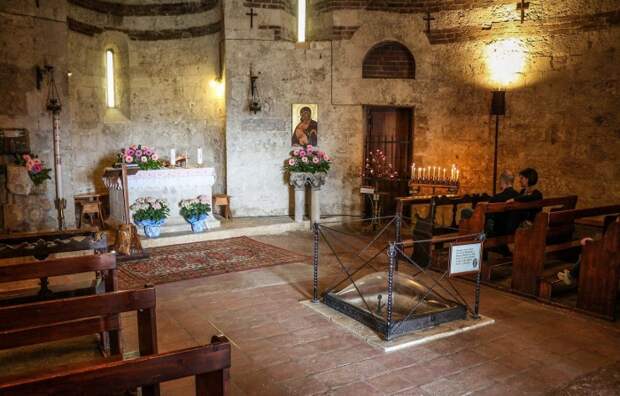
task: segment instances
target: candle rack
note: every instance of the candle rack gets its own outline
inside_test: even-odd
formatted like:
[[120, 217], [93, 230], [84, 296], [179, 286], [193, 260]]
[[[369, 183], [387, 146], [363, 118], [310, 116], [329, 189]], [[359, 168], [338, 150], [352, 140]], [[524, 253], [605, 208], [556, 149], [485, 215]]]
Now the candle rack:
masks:
[[457, 194], [460, 187], [460, 182], [457, 180], [449, 180], [430, 178], [414, 178], [409, 180], [409, 188], [412, 195], [418, 195], [423, 193], [427, 193], [430, 188], [430, 195], [435, 195], [438, 190], [445, 194]]

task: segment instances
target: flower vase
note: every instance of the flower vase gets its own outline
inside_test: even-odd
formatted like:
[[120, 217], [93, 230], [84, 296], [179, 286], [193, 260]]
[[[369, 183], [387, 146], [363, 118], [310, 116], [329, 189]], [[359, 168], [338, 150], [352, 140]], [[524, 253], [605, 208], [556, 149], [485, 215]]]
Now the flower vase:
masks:
[[205, 220], [206, 220], [207, 216], [208, 215], [205, 214], [195, 217], [186, 218], [186, 222], [190, 223], [191, 227], [193, 233], [198, 233], [203, 232], [208, 229], [207, 228]]
[[161, 225], [164, 225], [165, 220], [144, 220], [136, 222], [136, 225], [143, 227], [145, 235], [149, 238], [156, 238], [160, 236], [161, 229]]

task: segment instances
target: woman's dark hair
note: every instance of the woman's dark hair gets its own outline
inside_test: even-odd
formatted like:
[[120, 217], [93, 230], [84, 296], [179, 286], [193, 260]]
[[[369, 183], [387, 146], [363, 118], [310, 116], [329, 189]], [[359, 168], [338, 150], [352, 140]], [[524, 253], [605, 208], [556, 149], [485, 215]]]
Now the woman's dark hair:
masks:
[[519, 172], [519, 175], [525, 177], [528, 181], [528, 186], [532, 186], [536, 184], [538, 180], [538, 175], [536, 170], [532, 168], [525, 168]]

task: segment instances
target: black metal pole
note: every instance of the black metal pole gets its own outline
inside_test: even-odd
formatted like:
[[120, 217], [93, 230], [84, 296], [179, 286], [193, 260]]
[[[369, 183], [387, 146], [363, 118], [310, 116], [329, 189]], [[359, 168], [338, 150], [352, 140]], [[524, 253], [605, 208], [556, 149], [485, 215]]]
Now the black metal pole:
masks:
[[[396, 233], [395, 237], [396, 241], [395, 242], [399, 244], [402, 242], [401, 237], [401, 224], [402, 220], [401, 213], [397, 211], [396, 215], [395, 224], [395, 229], [396, 227], [395, 233]], [[398, 261], [399, 257], [398, 253], [395, 258], [395, 270], [398, 271], [398, 265], [399, 267]]]
[[476, 276], [475, 294], [474, 309], [474, 316], [473, 314], [474, 319], [479, 319], [480, 294], [481, 276], [481, 271], [479, 271]]
[[312, 223], [313, 233], [313, 296], [312, 303], [318, 303], [318, 298], [319, 300], [318, 293], [319, 295], [318, 288], [318, 275], [319, 253], [319, 223], [314, 222], [316, 223]]
[[495, 130], [494, 151], [493, 174], [493, 185], [492, 192], [493, 190], [493, 195], [495, 195], [497, 191], [497, 187], [498, 155], [498, 149], [499, 127], [499, 115], [496, 115]]
[[394, 243], [390, 243], [388, 252], [389, 262], [387, 292], [386, 321], [385, 337], [386, 341], [391, 339], [392, 318], [393, 302], [393, 291], [394, 273], [396, 262], [396, 249]]

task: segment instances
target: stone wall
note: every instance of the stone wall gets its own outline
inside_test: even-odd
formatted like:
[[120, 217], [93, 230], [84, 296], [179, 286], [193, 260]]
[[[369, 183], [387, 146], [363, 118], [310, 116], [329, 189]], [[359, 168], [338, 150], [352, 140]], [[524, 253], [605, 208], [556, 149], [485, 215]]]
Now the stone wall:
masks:
[[[322, 204], [324, 213], [348, 213], [359, 209], [359, 188], [364, 128], [363, 113], [364, 104], [414, 107], [414, 161], [419, 165], [458, 165], [461, 169], [463, 192], [491, 191], [495, 118], [490, 115], [491, 90], [499, 88], [507, 89], [507, 115], [500, 118], [499, 169], [507, 168], [516, 172], [528, 166], [535, 167], [540, 173], [540, 188], [548, 197], [569, 194], [580, 195], [579, 206], [618, 202], [620, 197], [619, 122], [615, 109], [620, 108], [618, 57], [617, 45], [620, 37], [618, 4], [612, 1], [554, 3], [531, 1], [523, 22], [514, 2], [473, 0], [467, 2], [376, 2], [310, 1], [309, 37], [326, 40], [304, 46], [253, 40], [252, 31], [236, 32], [243, 40], [227, 41], [227, 61], [230, 83], [227, 102], [227, 138], [234, 143], [228, 150], [229, 191], [238, 198], [234, 209], [240, 214], [277, 214], [290, 212], [286, 183], [278, 171], [287, 150], [290, 131], [290, 104], [298, 102], [319, 103], [320, 146], [336, 152], [333, 172]], [[416, 62], [416, 80], [362, 79], [362, 62], [367, 51], [377, 43], [392, 40], [402, 43], [412, 52]], [[510, 84], [501, 86], [494, 82], [488, 69], [490, 48], [503, 40], [511, 40], [524, 55], [524, 64]], [[246, 110], [249, 62], [261, 64], [263, 73], [259, 79], [267, 110], [254, 116]], [[250, 148], [238, 142], [248, 130], [260, 132], [252, 155], [245, 154]], [[239, 20], [245, 11], [230, 7], [226, 12], [226, 20]], [[257, 167], [246, 160], [265, 157], [276, 152], [278, 158], [269, 158]], [[431, 11], [431, 30], [427, 32], [426, 9]], [[249, 183], [244, 173], [261, 177]]]
[[[0, 112], [0, 127], [27, 127], [31, 132], [33, 149], [51, 165], [51, 123], [45, 109], [46, 88], [39, 92], [34, 87], [34, 65], [53, 64], [56, 68], [64, 107], [62, 129], [65, 193], [68, 203], [67, 224], [73, 224], [73, 194], [104, 188], [101, 179], [102, 169], [112, 164], [119, 149], [133, 143], [154, 146], [162, 158], [168, 159], [169, 148], [175, 148], [179, 155], [188, 152], [191, 164], [196, 162], [196, 147], [202, 147], [205, 165], [215, 167], [218, 177], [215, 192], [224, 191], [225, 170], [224, 147], [224, 99], [221, 87], [215, 80], [223, 74], [220, 56], [221, 31], [222, 27], [221, 5], [217, 0], [187, 1], [159, 1], [57, 0], [37, 3], [16, 1], [2, 2], [0, 17], [3, 21], [0, 48], [8, 61], [2, 81], [3, 91], [11, 93], [3, 99], [7, 103]], [[105, 49], [114, 50], [117, 108], [107, 108], [105, 100]], [[31, 228], [55, 226], [53, 213], [47, 225], [39, 224]]]
[[[61, 151], [66, 154], [71, 152], [72, 142], [68, 132], [71, 128], [71, 121], [69, 115], [71, 103], [65, 99], [68, 91], [67, 70], [67, 53], [66, 49], [67, 33], [65, 19], [67, 5], [63, 2], [42, 2], [38, 8], [34, 2], [15, 0], [0, 1], [0, 128], [25, 128], [29, 131], [31, 151], [44, 161], [46, 167], [53, 168], [52, 116], [46, 110], [48, 89], [44, 80], [41, 89], [37, 89], [35, 66], [55, 65], [55, 79], [61, 96], [63, 108], [60, 122], [62, 134]], [[5, 217], [1, 223], [11, 230], [31, 230], [56, 227], [56, 213], [53, 208], [54, 190], [54, 181], [47, 181], [34, 193], [26, 195], [8, 193], [3, 177], [0, 189], [0, 194]], [[73, 192], [70, 174], [74, 165], [70, 155], [64, 155], [63, 160], [64, 191], [67, 196], [71, 196]], [[0, 156], [0, 164], [11, 164], [14, 159], [10, 156]], [[73, 208], [68, 204], [66, 215], [69, 219], [73, 219]]]
[[[506, 89], [507, 115], [500, 117], [499, 167], [516, 171], [530, 165], [540, 170], [540, 189], [548, 196], [579, 194], [579, 207], [620, 201], [620, 123], [617, 110], [620, 106], [619, 70], [620, 8], [614, 0], [547, 2], [531, 0], [522, 20], [515, 1], [500, 0], [369, 2], [330, 0], [309, 0], [308, 36], [312, 42], [296, 45], [296, 1], [252, 0], [56, 0], [37, 3], [12, 0], [0, 4], [0, 50], [3, 56], [0, 127], [26, 127], [31, 131], [33, 148], [51, 165], [51, 123], [44, 107], [46, 90], [36, 91], [33, 66], [54, 63], [63, 100], [63, 146], [67, 195], [100, 187], [100, 170], [112, 162], [116, 149], [131, 143], [153, 144], [165, 158], [170, 147], [195, 157], [195, 147], [204, 147], [206, 164], [215, 166], [218, 174], [217, 190], [231, 194], [234, 216], [290, 215], [292, 199], [282, 167], [290, 149], [293, 103], [318, 103], [319, 146], [333, 156], [334, 162], [322, 200], [322, 211], [331, 214], [359, 214], [361, 203], [359, 191], [364, 139], [364, 105], [406, 106], [414, 109], [414, 161], [420, 166], [458, 164], [461, 168], [463, 191], [490, 191], [495, 120], [490, 114], [491, 90]], [[415, 58], [415, 79], [362, 79], [364, 57], [374, 45], [388, 40], [403, 44]], [[523, 54], [523, 66], [509, 83], [499, 85], [488, 68], [490, 50], [509, 39], [511, 52]], [[103, 54], [110, 47], [116, 54], [118, 108], [105, 108]], [[250, 67], [257, 75], [263, 109], [255, 115], [248, 110]], [[222, 67], [226, 83], [226, 96], [217, 96], [215, 80]], [[250, 27], [249, 8], [258, 14]]]

